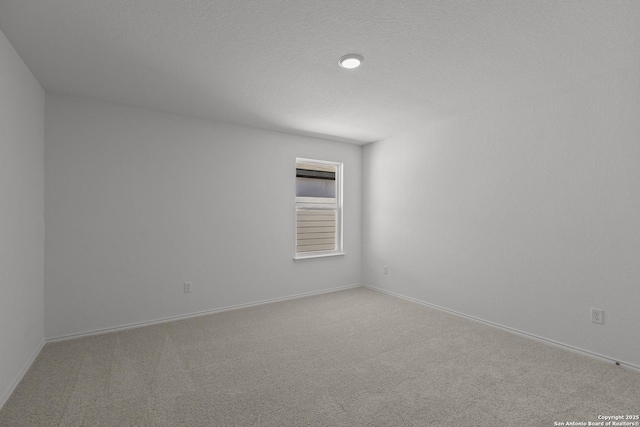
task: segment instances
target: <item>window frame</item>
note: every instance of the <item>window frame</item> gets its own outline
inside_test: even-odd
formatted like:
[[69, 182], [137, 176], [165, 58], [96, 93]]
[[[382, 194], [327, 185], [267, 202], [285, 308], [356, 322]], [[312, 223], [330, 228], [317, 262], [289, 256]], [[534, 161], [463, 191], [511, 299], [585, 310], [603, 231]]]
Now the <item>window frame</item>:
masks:
[[336, 249], [332, 250], [304, 252], [297, 252], [298, 228], [297, 223], [298, 209], [307, 210], [313, 210], [312, 208], [299, 206], [297, 200], [297, 196], [294, 196], [294, 216], [295, 220], [294, 241], [294, 261], [328, 257], [343, 256], [347, 254], [344, 252], [343, 231], [343, 180], [344, 166], [342, 162], [329, 161], [305, 158], [296, 158], [295, 169], [297, 169], [297, 164], [302, 163], [315, 164], [329, 166], [334, 166], [336, 169], [335, 177], [336, 193], [336, 207], [330, 210], [335, 210], [336, 214]]

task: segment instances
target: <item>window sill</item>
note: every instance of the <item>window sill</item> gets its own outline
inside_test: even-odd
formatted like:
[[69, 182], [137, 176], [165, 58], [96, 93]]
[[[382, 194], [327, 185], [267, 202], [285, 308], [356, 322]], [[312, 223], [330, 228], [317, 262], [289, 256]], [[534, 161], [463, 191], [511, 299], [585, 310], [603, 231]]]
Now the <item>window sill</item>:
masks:
[[331, 252], [333, 253], [329, 253], [307, 254], [298, 254], [293, 257], [294, 261], [300, 261], [313, 259], [320, 258], [333, 257], [337, 257], [346, 255], [346, 253], [342, 252]]

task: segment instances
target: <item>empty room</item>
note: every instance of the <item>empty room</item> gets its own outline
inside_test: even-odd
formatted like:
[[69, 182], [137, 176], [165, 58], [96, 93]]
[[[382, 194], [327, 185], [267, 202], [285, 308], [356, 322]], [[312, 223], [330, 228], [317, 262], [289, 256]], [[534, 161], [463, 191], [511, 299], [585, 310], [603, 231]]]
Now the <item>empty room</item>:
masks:
[[640, 0], [454, 0], [358, 1], [118, 0], [0, 0], [0, 427], [87, 426], [640, 426]]

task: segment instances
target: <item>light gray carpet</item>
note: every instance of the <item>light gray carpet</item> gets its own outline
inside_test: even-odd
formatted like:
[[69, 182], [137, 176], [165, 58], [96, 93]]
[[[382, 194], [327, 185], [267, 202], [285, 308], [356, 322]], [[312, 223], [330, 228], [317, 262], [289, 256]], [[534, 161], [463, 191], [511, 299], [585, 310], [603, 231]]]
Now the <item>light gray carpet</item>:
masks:
[[596, 421], [598, 414], [640, 414], [640, 374], [364, 288], [355, 289], [259, 306], [104, 335], [47, 344], [0, 413], [0, 426], [235, 426], [254, 425], [277, 426], [553, 426], [555, 421]]

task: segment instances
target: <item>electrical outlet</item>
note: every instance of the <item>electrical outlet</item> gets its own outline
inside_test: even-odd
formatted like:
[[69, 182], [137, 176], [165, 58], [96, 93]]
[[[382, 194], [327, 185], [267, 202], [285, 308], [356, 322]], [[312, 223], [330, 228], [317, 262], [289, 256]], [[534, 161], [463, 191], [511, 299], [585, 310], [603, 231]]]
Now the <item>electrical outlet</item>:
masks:
[[603, 324], [604, 320], [603, 315], [604, 315], [604, 311], [600, 309], [592, 308], [591, 311], [591, 319], [593, 323]]
[[383, 274], [386, 275], [388, 274], [388, 268], [385, 264], [383, 267]]
[[183, 285], [184, 293], [190, 293], [191, 291], [191, 287], [192, 283], [190, 282], [185, 282]]

